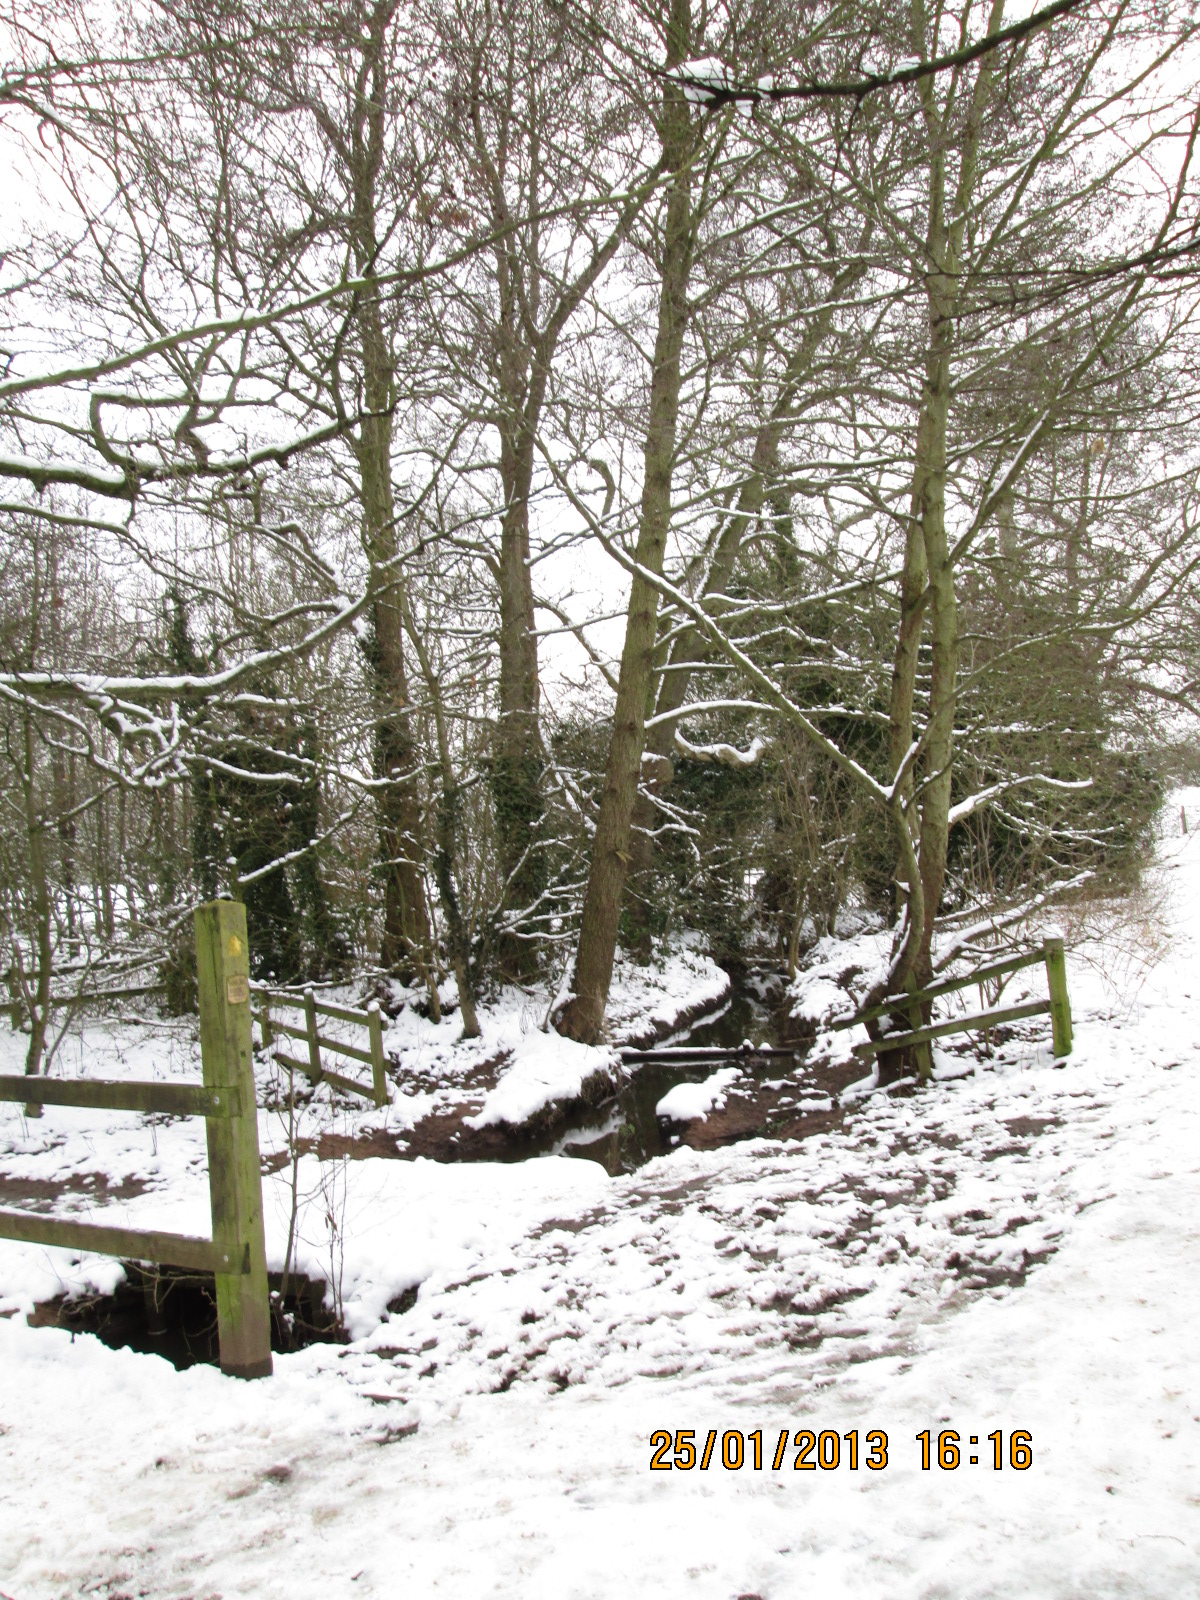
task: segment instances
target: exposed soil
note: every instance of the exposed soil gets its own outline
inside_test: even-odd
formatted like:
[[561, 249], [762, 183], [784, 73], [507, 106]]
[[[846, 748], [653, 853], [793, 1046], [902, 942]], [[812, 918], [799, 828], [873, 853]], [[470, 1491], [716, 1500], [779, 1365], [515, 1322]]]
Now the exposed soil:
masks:
[[0, 1206], [20, 1208], [33, 1211], [50, 1210], [58, 1199], [67, 1194], [80, 1194], [102, 1201], [127, 1200], [146, 1192], [148, 1185], [136, 1178], [126, 1178], [111, 1184], [106, 1174], [73, 1173], [58, 1179], [21, 1178], [0, 1172]]
[[[825, 1067], [810, 1073], [799, 1074], [781, 1082], [775, 1077], [743, 1087], [735, 1084], [727, 1095], [725, 1107], [710, 1111], [704, 1120], [696, 1119], [675, 1128], [679, 1142], [697, 1150], [712, 1149], [752, 1137], [766, 1137], [783, 1140], [803, 1139], [841, 1126], [847, 1110], [837, 1099], [849, 1084], [863, 1076], [862, 1064], [854, 1062], [839, 1067]], [[826, 1109], [815, 1103], [824, 1096], [832, 1102]]]
[[[611, 1173], [628, 1172], [680, 1145], [705, 1151], [756, 1137], [798, 1141], [841, 1127], [846, 1113], [839, 1096], [869, 1069], [861, 1060], [835, 1066], [806, 1060], [811, 1039], [800, 1036], [785, 1004], [783, 974], [757, 974], [738, 984], [718, 1006], [687, 1017], [668, 1034], [664, 1024], [649, 1024], [622, 1042], [622, 1049], [646, 1051], [647, 1059], [628, 1061], [614, 1073], [597, 1073], [576, 1099], [551, 1103], [525, 1125], [468, 1126], [504, 1069], [503, 1055], [479, 1064], [433, 1112], [406, 1130], [376, 1130], [356, 1136], [330, 1132], [300, 1143], [302, 1153], [314, 1153], [321, 1159], [430, 1159], [441, 1162], [520, 1161], [551, 1153], [595, 1160]], [[725, 1093], [724, 1104], [703, 1117], [676, 1124], [657, 1117], [656, 1104], [679, 1083], [700, 1081], [729, 1064], [738, 1066], [742, 1075]], [[446, 1088], [405, 1075], [406, 1084], [425, 1089]], [[710, 1051], [709, 1058], [682, 1056], [685, 1050]], [[284, 1166], [288, 1157], [280, 1154], [273, 1166]], [[856, 968], [841, 975], [848, 984]], [[883, 1083], [898, 1075], [881, 1072]]]
[[[623, 1048], [651, 1051], [669, 1039], [672, 1047], [730, 1051], [722, 1058], [687, 1060], [665, 1055], [592, 1076], [576, 1099], [551, 1103], [525, 1125], [468, 1126], [504, 1067], [502, 1057], [478, 1065], [460, 1087], [461, 1097], [418, 1121], [410, 1130], [378, 1130], [356, 1136], [331, 1132], [301, 1142], [300, 1149], [324, 1159], [430, 1159], [438, 1161], [519, 1161], [550, 1153], [596, 1160], [612, 1173], [631, 1170], [681, 1144], [707, 1150], [756, 1136], [799, 1140], [841, 1125], [844, 1113], [837, 1102], [841, 1091], [864, 1071], [862, 1064], [808, 1068], [782, 1000], [783, 983], [768, 980], [734, 990], [717, 1008], [697, 1008], [669, 1031], [665, 1024], [650, 1024], [621, 1042]], [[737, 1064], [744, 1075], [727, 1093], [724, 1107], [679, 1125], [658, 1118], [655, 1109], [664, 1094], [681, 1082], [703, 1080], [722, 1065]], [[760, 1055], [749, 1040], [777, 1053]], [[405, 1076], [414, 1088], [436, 1088]]]
[[[217, 1364], [219, 1357], [214, 1279], [211, 1274], [189, 1272], [166, 1266], [155, 1268], [125, 1261], [126, 1278], [111, 1294], [57, 1298], [37, 1304], [27, 1320], [31, 1327], [61, 1327], [75, 1334], [91, 1333], [112, 1348], [127, 1348], [164, 1357], [181, 1370], [197, 1363]], [[346, 1337], [334, 1314], [325, 1306], [325, 1282], [291, 1274], [286, 1298], [281, 1295], [281, 1275], [271, 1273], [272, 1349], [280, 1353], [316, 1343], [343, 1343]]]
[[[466, 1126], [503, 1062], [484, 1063], [462, 1084], [463, 1098], [401, 1133], [379, 1129], [354, 1137], [330, 1131], [300, 1145], [324, 1161], [347, 1158], [521, 1161], [553, 1152], [597, 1161], [611, 1173], [629, 1172], [680, 1145], [708, 1151], [755, 1137], [799, 1141], [841, 1127], [848, 1109], [839, 1098], [850, 1083], [864, 1074], [861, 1061], [835, 1066], [807, 1061], [803, 1046], [785, 1042], [787, 1018], [743, 990], [713, 1014], [671, 1034], [672, 1049], [626, 1065], [615, 1077], [599, 1073], [577, 1100], [550, 1106], [534, 1123], [518, 1129], [498, 1124], [479, 1129]], [[162, 1355], [177, 1367], [219, 1360], [212, 1276], [125, 1262], [126, 1279], [112, 1295], [52, 1300], [36, 1307], [30, 1324], [93, 1333], [109, 1345]], [[272, 1348], [285, 1352], [315, 1342], [341, 1342], [346, 1335], [325, 1305], [325, 1283], [292, 1276], [285, 1299], [277, 1273], [272, 1276]], [[147, 1187], [135, 1178], [111, 1185], [102, 1175], [74, 1175], [54, 1181], [0, 1177], [0, 1201], [44, 1210], [66, 1193], [87, 1194], [100, 1200], [129, 1198]], [[699, 1081], [728, 1064], [740, 1069], [721, 1106], [685, 1123], [670, 1122], [656, 1114], [662, 1096], [682, 1081]], [[946, 1264], [968, 1288], [1006, 1284], [1027, 1268], [982, 1261], [968, 1244]], [[1004, 1119], [984, 1159], [1022, 1149], [1055, 1125], [1053, 1119], [1016, 1115]], [[788, 1337], [801, 1343], [810, 1338], [811, 1304]], [[410, 1309], [412, 1290], [388, 1307], [395, 1314]], [[290, 1159], [284, 1151], [268, 1163], [276, 1171]], [[638, 1042], [644, 1051], [663, 1041], [658, 1035]], [[656, 1203], [679, 1203], [679, 1198], [659, 1191]], [[849, 1231], [868, 1226], [868, 1212]], [[684, 1050], [728, 1053], [686, 1056]], [[865, 1190], [857, 1198], [876, 1198]]]

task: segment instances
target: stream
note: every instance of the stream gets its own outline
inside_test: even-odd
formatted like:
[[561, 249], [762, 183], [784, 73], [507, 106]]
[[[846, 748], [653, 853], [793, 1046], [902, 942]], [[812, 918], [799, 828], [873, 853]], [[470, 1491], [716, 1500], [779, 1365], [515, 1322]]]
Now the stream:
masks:
[[[659, 1059], [626, 1060], [625, 1080], [614, 1097], [557, 1125], [548, 1136], [523, 1143], [508, 1159], [518, 1160], [540, 1155], [564, 1155], [598, 1162], [611, 1176], [629, 1172], [685, 1142], [701, 1149], [756, 1136], [793, 1137], [828, 1125], [838, 1115], [836, 1097], [848, 1075], [822, 1067], [805, 1068], [806, 1048], [783, 1039], [784, 1010], [740, 983], [720, 1009], [696, 1021], [642, 1054]], [[725, 1106], [687, 1123], [669, 1122], [656, 1116], [657, 1103], [677, 1084], [706, 1080], [721, 1067], [737, 1066], [743, 1075], [728, 1091]], [[665, 1052], [685, 1049], [738, 1051], [743, 1053], [705, 1059], [673, 1058]]]

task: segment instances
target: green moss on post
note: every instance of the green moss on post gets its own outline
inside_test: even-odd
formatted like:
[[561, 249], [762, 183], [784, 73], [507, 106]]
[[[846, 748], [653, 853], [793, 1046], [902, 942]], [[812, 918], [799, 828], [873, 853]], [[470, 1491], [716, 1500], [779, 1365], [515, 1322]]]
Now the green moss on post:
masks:
[[1064, 940], [1061, 936], [1049, 936], [1044, 939], [1043, 946], [1050, 998], [1054, 1055], [1057, 1060], [1070, 1055], [1073, 1045], [1073, 1027], [1067, 987]]
[[215, 1274], [221, 1370], [247, 1379], [271, 1374], [270, 1323], [251, 1033], [248, 946], [245, 906], [231, 901], [212, 901], [197, 908], [195, 915], [198, 990], [204, 1085], [212, 1090], [238, 1090], [240, 1116], [206, 1121], [213, 1244], [236, 1260], [249, 1259], [249, 1272]]

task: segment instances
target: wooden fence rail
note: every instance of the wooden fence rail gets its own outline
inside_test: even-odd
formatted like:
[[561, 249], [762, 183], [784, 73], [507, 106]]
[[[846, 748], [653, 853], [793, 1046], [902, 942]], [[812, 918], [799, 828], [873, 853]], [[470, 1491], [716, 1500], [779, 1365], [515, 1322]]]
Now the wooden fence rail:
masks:
[[[924, 988], [913, 988], [831, 1024], [832, 1029], [844, 1029], [903, 1009], [916, 1025], [906, 1032], [888, 1033], [853, 1047], [854, 1054], [865, 1057], [907, 1048], [917, 1049], [919, 1076], [928, 1077], [933, 1067], [928, 1048], [933, 1039], [964, 1031], [985, 1031], [999, 1024], [1041, 1014], [1051, 1015], [1053, 1048], [1056, 1060], [1069, 1056], [1073, 1043], [1073, 1027], [1067, 985], [1064, 942], [1060, 936], [1045, 937], [1042, 948], [981, 967], [966, 977], [941, 980]], [[1049, 999], [952, 1018], [938, 1024], [920, 1025], [920, 1005], [945, 995], [1043, 962], [1046, 968]]]
[[[76, 995], [51, 995], [48, 1002], [49, 1009], [56, 1010], [80, 1008], [92, 1003], [166, 993], [166, 985], [162, 983], [148, 984], [81, 993]], [[25, 1016], [29, 1009], [24, 1000], [0, 1001], [0, 1014]]]
[[242, 1115], [242, 1096], [237, 1088], [211, 1089], [204, 1085], [176, 1084], [154, 1081], [52, 1079], [23, 1075], [0, 1075], [0, 1101], [12, 1101], [34, 1104], [186, 1116], [225, 1118]]
[[[318, 1000], [311, 987], [298, 995], [256, 984], [254, 988], [259, 1001], [258, 1015], [265, 1049], [272, 1049], [275, 1061], [287, 1068], [300, 1071], [316, 1083], [324, 1081], [345, 1092], [372, 1100], [376, 1108], [388, 1104], [389, 1093], [386, 1081], [382, 1021], [379, 1003], [373, 1000], [364, 1011]], [[367, 1033], [366, 1047], [345, 1042], [320, 1031], [319, 1019], [323, 1017], [361, 1026]], [[372, 1079], [370, 1087], [330, 1068], [322, 1058], [322, 1051], [370, 1066]], [[306, 1042], [307, 1058], [301, 1058], [278, 1048], [276, 1034]], [[303, 1025], [278, 1018], [279, 1008], [301, 1011], [304, 1018]]]
[[269, 1375], [272, 1370], [268, 1293], [251, 1035], [245, 907], [239, 903], [218, 900], [198, 907], [195, 916], [203, 1084], [197, 1085], [139, 1081], [71, 1080], [12, 1075], [0, 1077], [0, 1100], [206, 1118], [212, 1239], [132, 1229], [0, 1209], [0, 1237], [214, 1272], [221, 1370], [245, 1378]]

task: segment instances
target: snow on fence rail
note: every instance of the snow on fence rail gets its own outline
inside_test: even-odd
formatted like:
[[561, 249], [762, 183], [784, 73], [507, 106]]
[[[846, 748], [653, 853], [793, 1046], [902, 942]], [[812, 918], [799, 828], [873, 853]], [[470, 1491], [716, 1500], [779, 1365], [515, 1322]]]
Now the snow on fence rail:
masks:
[[[914, 987], [830, 1025], [835, 1031], [873, 1020], [903, 1008], [917, 1026], [906, 1032], [885, 1034], [852, 1047], [855, 1054], [865, 1057], [904, 1048], [917, 1048], [920, 1075], [927, 1078], [933, 1070], [928, 1048], [931, 1040], [962, 1031], [986, 1030], [1003, 1023], [1041, 1014], [1051, 1015], [1054, 1056], [1060, 1060], [1070, 1054], [1073, 1041], [1073, 1027], [1067, 987], [1064, 940], [1058, 936], [1046, 936], [1040, 949], [987, 965], [966, 976], [939, 981], [924, 988]], [[1049, 993], [1049, 999], [961, 1016], [938, 1024], [920, 1025], [920, 1005], [950, 993], [1045, 962]]]
[[[375, 1000], [364, 1010], [318, 1001], [311, 987], [299, 995], [257, 984], [252, 987], [259, 1000], [258, 1019], [261, 1025], [264, 1048], [272, 1050], [277, 1063], [305, 1074], [315, 1083], [325, 1081], [340, 1090], [372, 1100], [376, 1107], [382, 1107], [390, 1101], [386, 1080], [380, 1006]], [[329, 1068], [322, 1060], [322, 1050], [371, 1066], [372, 1078], [370, 1087]], [[319, 1019], [324, 1017], [365, 1027], [368, 1047], [346, 1042], [319, 1032]], [[279, 1048], [274, 1039], [277, 1033], [306, 1042], [308, 1059], [293, 1056]], [[304, 1013], [303, 1027], [272, 1015], [272, 1009], [291, 1008]]]
[[212, 1239], [110, 1226], [0, 1209], [0, 1237], [214, 1272], [221, 1370], [247, 1379], [271, 1374], [270, 1322], [250, 1016], [245, 905], [219, 900], [197, 907], [195, 919], [203, 1084], [139, 1081], [65, 1080], [22, 1075], [0, 1075], [0, 1101], [200, 1116], [206, 1118]]

